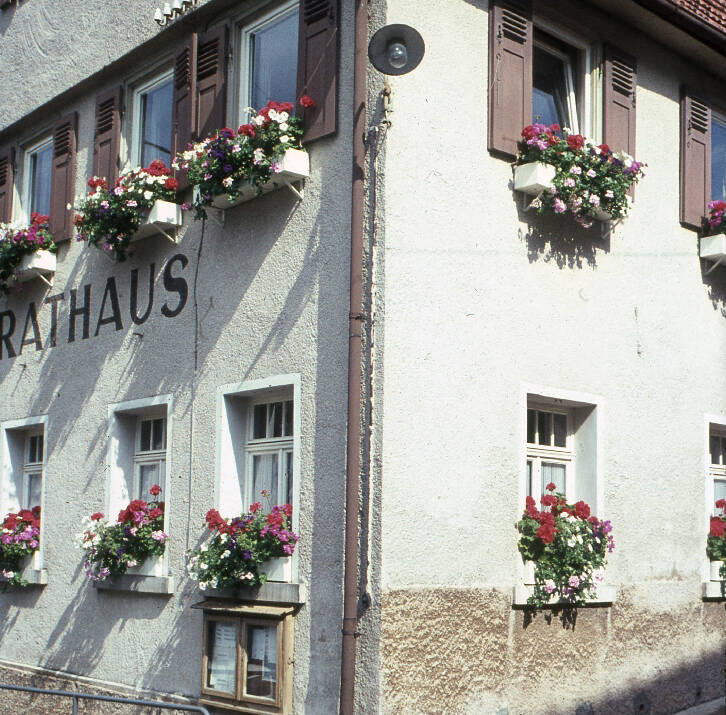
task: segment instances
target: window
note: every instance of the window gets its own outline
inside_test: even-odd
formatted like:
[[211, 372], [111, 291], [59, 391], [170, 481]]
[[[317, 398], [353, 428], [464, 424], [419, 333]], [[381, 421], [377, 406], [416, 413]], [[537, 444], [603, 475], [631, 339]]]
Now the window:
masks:
[[284, 5], [243, 27], [240, 34], [239, 102], [238, 115], [240, 122], [245, 119], [246, 111], [249, 107], [256, 109], [262, 108], [270, 100], [291, 102], [295, 107], [297, 94], [297, 81], [299, 8], [297, 2], [289, 2]]
[[556, 123], [594, 139], [601, 139], [612, 148], [635, 155], [635, 95], [637, 87], [636, 63], [634, 58], [609, 45], [600, 45], [586, 40], [585, 33], [592, 33], [592, 28], [583, 26], [583, 37], [575, 37], [561, 31], [559, 23], [540, 16], [532, 17], [531, 4], [513, 0], [493, 0], [490, 11], [489, 44], [489, 91], [488, 150], [510, 157], [516, 156], [522, 128], [534, 121], [548, 124]]
[[726, 499], [726, 426], [711, 425], [709, 436], [709, 473], [713, 486], [713, 496], [710, 507], [714, 514], [717, 512], [720, 514], [721, 510], [716, 510], [714, 504], [716, 500], [722, 499]]
[[249, 477], [247, 484], [246, 506], [259, 499], [263, 490], [269, 493], [271, 504], [292, 503], [293, 461], [293, 401], [280, 399], [280, 401], [252, 403], [249, 408], [248, 422], [250, 431], [247, 442], [247, 464]]
[[546, 485], [551, 482], [555, 483], [557, 492], [566, 494], [569, 499], [574, 493], [574, 483], [572, 471], [573, 458], [571, 430], [571, 416], [569, 412], [554, 411], [548, 408], [528, 407], [527, 415], [527, 494], [538, 499], [546, 492]]
[[580, 132], [577, 111], [577, 89], [575, 81], [578, 63], [577, 51], [563, 42], [536, 29], [533, 53], [533, 70], [532, 99], [533, 111], [532, 122], [539, 122], [549, 125], [556, 123], [563, 127], [569, 127], [574, 134]]
[[252, 606], [224, 607], [209, 601], [193, 606], [205, 609], [202, 644], [202, 702], [234, 709], [235, 704], [246, 711], [283, 713], [291, 711], [293, 610], [289, 607], [265, 606]]
[[133, 141], [130, 162], [132, 166], [148, 166], [154, 159], [160, 159], [169, 167], [171, 163], [172, 142], [173, 72], [169, 70], [134, 89], [132, 98], [133, 110]]
[[718, 115], [714, 113], [712, 120], [711, 159], [711, 181], [710, 200], [722, 200], [726, 201], [726, 117]]
[[165, 482], [166, 458], [166, 419], [163, 415], [158, 417], [138, 417], [137, 422], [136, 449], [134, 457], [134, 484], [133, 497], [149, 501], [155, 499], [150, 492], [151, 487], [156, 484], [162, 486]]
[[21, 202], [28, 221], [33, 211], [46, 215], [50, 215], [51, 202], [52, 166], [53, 142], [52, 137], [49, 136], [25, 149], [24, 154], [23, 177], [23, 193]]
[[584, 500], [598, 516], [603, 516], [597, 512], [601, 501], [600, 466], [600, 427], [598, 397], [565, 391], [554, 391], [539, 387], [535, 389], [528, 389], [524, 400], [526, 407], [523, 453], [523, 496], [532, 496], [538, 501], [546, 491], [545, 486], [552, 481], [556, 486], [556, 491], [564, 494], [570, 502]]
[[44, 452], [44, 441], [43, 432], [32, 430], [26, 434], [24, 452], [25, 456], [23, 474], [23, 492], [20, 507], [30, 509], [41, 504]]

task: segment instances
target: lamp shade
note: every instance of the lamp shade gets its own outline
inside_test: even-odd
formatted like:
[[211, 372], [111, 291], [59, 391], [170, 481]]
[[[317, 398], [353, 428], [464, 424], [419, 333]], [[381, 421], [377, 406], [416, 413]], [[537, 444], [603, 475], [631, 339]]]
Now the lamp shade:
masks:
[[383, 27], [376, 32], [371, 39], [368, 48], [368, 56], [374, 67], [383, 74], [392, 75], [403, 75], [416, 68], [424, 56], [425, 46], [422, 36], [412, 27], [402, 24], [392, 24]]

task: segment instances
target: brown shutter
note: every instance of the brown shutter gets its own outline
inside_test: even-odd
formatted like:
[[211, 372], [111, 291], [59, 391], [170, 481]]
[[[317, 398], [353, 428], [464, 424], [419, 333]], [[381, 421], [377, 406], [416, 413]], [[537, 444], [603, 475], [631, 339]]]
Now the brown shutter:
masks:
[[522, 129], [532, 123], [532, 74], [533, 40], [532, 5], [531, 0], [493, 0], [490, 9], [489, 40], [489, 122], [488, 149], [512, 157], [516, 155]]
[[106, 178], [110, 186], [114, 186], [118, 173], [118, 165], [120, 138], [121, 99], [122, 91], [120, 86], [109, 92], [105, 93], [97, 97], [95, 121], [94, 156], [93, 172], [95, 176]]
[[[185, 47], [177, 55], [175, 60], [173, 84], [172, 151], [172, 159], [180, 152], [187, 150], [187, 146], [192, 140], [193, 130], [194, 108], [195, 80], [193, 69], [195, 62], [197, 37], [194, 33], [189, 39]], [[184, 189], [189, 185], [186, 172], [178, 171], [174, 173], [179, 182], [179, 190]]]
[[14, 151], [8, 147], [2, 147], [0, 150], [0, 223], [12, 221], [13, 190], [14, 176]]
[[225, 125], [226, 98], [227, 50], [228, 27], [225, 25], [199, 36], [197, 47], [195, 74], [196, 85], [195, 98], [196, 110], [193, 131], [199, 139], [205, 138]]
[[72, 205], [74, 196], [77, 113], [73, 113], [63, 118], [54, 128], [53, 137], [53, 158], [51, 182], [50, 229], [56, 242], [64, 241], [71, 237], [73, 210], [67, 208], [68, 204]]
[[613, 151], [624, 151], [635, 158], [637, 65], [634, 58], [607, 44], [604, 49], [605, 58], [603, 79], [604, 83], [603, 100], [603, 140]]
[[310, 96], [315, 102], [315, 107], [304, 109], [299, 105], [295, 111], [303, 117], [305, 130], [304, 141], [311, 141], [335, 133], [337, 126], [337, 82], [339, 59], [339, 0], [301, 0], [299, 12], [297, 100], [304, 95]]
[[702, 219], [706, 214], [711, 188], [711, 109], [707, 103], [684, 92], [681, 102], [681, 120], [680, 215], [680, 222], [686, 226], [697, 229], [701, 227]]

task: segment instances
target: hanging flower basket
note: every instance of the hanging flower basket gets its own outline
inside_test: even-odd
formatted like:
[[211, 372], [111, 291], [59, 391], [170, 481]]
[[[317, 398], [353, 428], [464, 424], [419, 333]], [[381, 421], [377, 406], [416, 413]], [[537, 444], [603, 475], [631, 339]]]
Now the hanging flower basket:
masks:
[[25, 228], [12, 224], [0, 224], [0, 293], [7, 293], [11, 286], [19, 282], [24, 282], [36, 277], [52, 275], [56, 269], [56, 247], [48, 228], [48, 217], [37, 213], [32, 213], [30, 226]]
[[[524, 127], [515, 169], [515, 189], [535, 197], [528, 206], [542, 214], [571, 214], [578, 223], [587, 228], [591, 227], [595, 220], [618, 220], [625, 217], [629, 209], [627, 191], [644, 176], [642, 164], [623, 152], [614, 152], [605, 144], [598, 145], [579, 134], [572, 134], [555, 124], [548, 127], [541, 123]], [[547, 171], [542, 165], [552, 167]]]
[[[270, 101], [265, 107], [253, 113], [249, 122], [240, 126], [237, 131], [226, 127], [177, 155], [171, 166], [186, 172], [190, 184], [195, 186], [193, 204], [196, 219], [206, 217], [206, 207], [225, 209], [264, 193], [288, 185], [301, 197], [300, 191], [293, 186], [293, 182], [299, 182], [309, 176], [309, 160], [301, 142], [303, 133], [302, 120], [292, 114], [294, 108], [292, 103]], [[314, 106], [312, 100], [306, 96], [301, 99], [302, 106]]]
[[79, 240], [83, 240], [122, 261], [129, 256], [129, 246], [132, 242], [156, 233], [162, 233], [174, 241], [168, 232], [182, 224], [180, 207], [171, 208], [179, 184], [162, 161], [155, 160], [146, 168], [138, 168], [119, 177], [114, 188], [110, 189], [105, 178], [93, 177], [88, 182], [89, 194], [80, 205], [74, 220], [78, 233]]

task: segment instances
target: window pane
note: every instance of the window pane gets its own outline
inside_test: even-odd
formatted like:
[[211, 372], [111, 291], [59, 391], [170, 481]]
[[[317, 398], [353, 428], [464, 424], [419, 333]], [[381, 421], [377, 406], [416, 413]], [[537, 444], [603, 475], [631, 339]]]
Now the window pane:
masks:
[[249, 34], [250, 52], [249, 80], [250, 88], [249, 105], [255, 109], [262, 108], [270, 100], [291, 102], [295, 107], [296, 101], [298, 14], [296, 10], [280, 18]]
[[163, 450], [165, 447], [165, 418], [160, 418], [152, 420], [152, 450]]
[[712, 120], [711, 169], [711, 200], [726, 200], [726, 123], [713, 115]]
[[139, 451], [150, 451], [151, 445], [151, 420], [144, 420], [141, 422], [140, 435], [140, 440]]
[[286, 451], [284, 454], [284, 460], [285, 468], [283, 483], [283, 493], [285, 496], [285, 503], [292, 504], [293, 473], [293, 456], [292, 451]]
[[719, 437], [715, 435], [710, 435], [710, 462], [714, 465], [718, 465], [719, 463], [721, 448], [721, 441]]
[[149, 490], [155, 484], [161, 485], [163, 479], [162, 470], [165, 462], [155, 462], [148, 464], [141, 464], [139, 467], [139, 491], [138, 498], [148, 501], [157, 499], [151, 495]]
[[566, 484], [566, 467], [562, 464], [542, 462], [542, 477], [541, 492], [543, 496], [547, 491], [545, 486], [552, 481], [556, 486], [555, 492], [561, 493], [565, 494]]
[[538, 443], [542, 445], [551, 445], [551, 435], [552, 413], [540, 411], [537, 412], [538, 420]]
[[561, 447], [566, 447], [567, 429], [567, 420], [566, 415], [555, 413], [553, 414], [554, 430], [554, 446]]
[[236, 695], [236, 672], [237, 650], [236, 646], [237, 638], [236, 628], [235, 624], [216, 621], [207, 621], [207, 642], [206, 646], [207, 658], [206, 687], [212, 689]]
[[541, 47], [535, 46], [533, 56], [533, 121], [547, 124], [557, 123], [561, 126], [573, 127], [568, 109], [568, 91], [565, 77], [567, 66], [564, 60], [552, 54]]
[[43, 460], [43, 439], [42, 435], [33, 435], [28, 438], [27, 463], [41, 463]]
[[274, 699], [276, 695], [277, 661], [277, 626], [247, 626], [247, 671], [245, 675], [245, 686], [246, 694]]
[[266, 426], [267, 404], [261, 404], [259, 405], [255, 405], [253, 411], [253, 439], [264, 439], [266, 436]]
[[293, 401], [286, 401], [284, 404], [285, 409], [284, 426], [284, 436], [293, 436]]
[[721, 460], [720, 464], [723, 466], [726, 466], [726, 438], [722, 437], [720, 438], [721, 446]]
[[268, 404], [268, 424], [267, 437], [282, 437], [282, 411], [283, 402], [276, 402]]
[[147, 167], [154, 159], [160, 159], [169, 167], [171, 160], [172, 105], [172, 81], [170, 80], [144, 93], [141, 97], [141, 165]]
[[278, 476], [278, 457], [277, 453], [253, 455], [253, 491], [252, 496], [254, 501], [260, 500], [262, 490], [269, 492], [269, 499], [273, 505], [278, 504], [278, 492], [277, 488]]
[[[726, 481], [722, 480], [714, 480], [714, 502], [720, 499], [726, 499]], [[714, 513], [718, 513], [719, 515], [723, 513], [721, 509], [717, 509], [714, 505]]]
[[40, 505], [41, 500], [42, 472], [35, 473], [27, 474], [27, 488], [24, 507], [30, 509]]
[[533, 467], [532, 462], [528, 460], [526, 464], [526, 484], [527, 496], [532, 496], [532, 471]]
[[36, 211], [42, 214], [48, 215], [50, 211], [51, 174], [52, 158], [52, 144], [49, 145], [33, 153], [30, 162], [30, 184], [29, 213]]
[[527, 409], [527, 442], [532, 444], [536, 443], [536, 410], [532, 409]]

